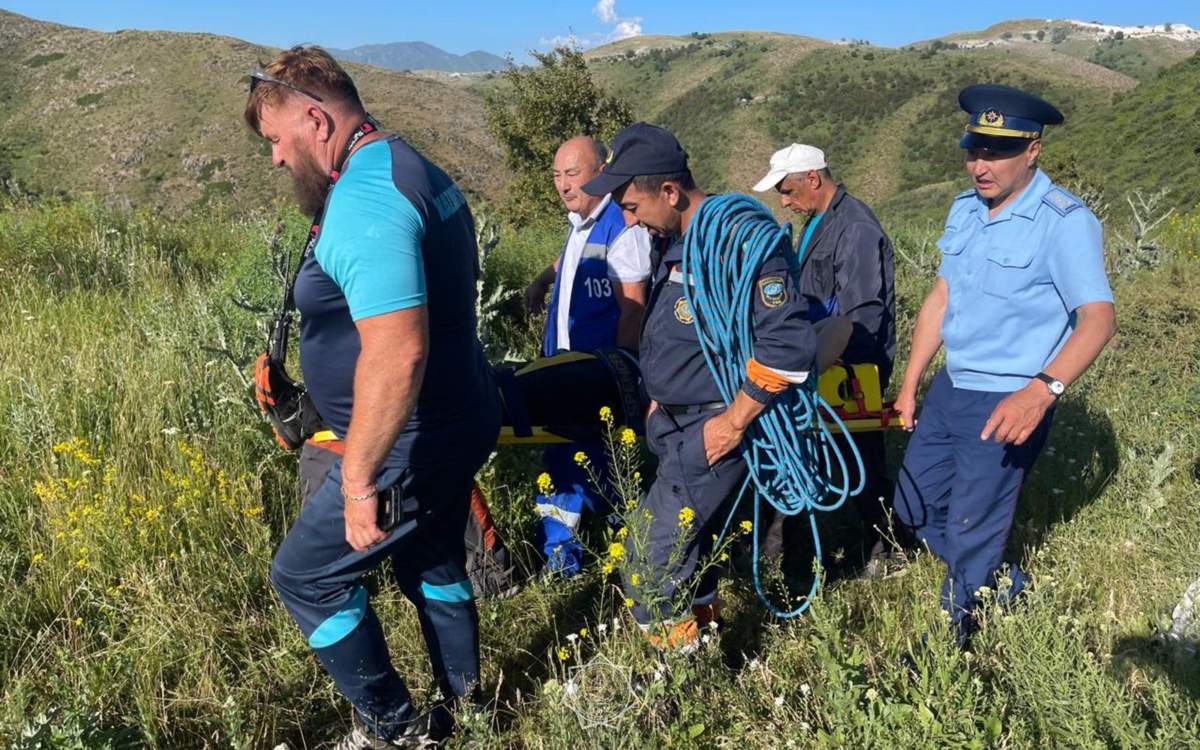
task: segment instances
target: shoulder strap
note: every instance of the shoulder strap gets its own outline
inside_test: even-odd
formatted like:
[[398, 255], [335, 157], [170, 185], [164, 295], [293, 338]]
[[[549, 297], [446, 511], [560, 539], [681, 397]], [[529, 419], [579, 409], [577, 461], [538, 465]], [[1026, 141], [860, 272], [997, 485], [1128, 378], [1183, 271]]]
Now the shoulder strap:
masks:
[[320, 230], [320, 226], [332, 188], [341, 175], [341, 172], [354, 149], [364, 136], [381, 130], [378, 121], [368, 114], [356, 129], [342, 150], [329, 175], [329, 182], [323, 202], [311, 224], [308, 239], [294, 271], [286, 285], [279, 312], [275, 320], [269, 339], [269, 356], [272, 361], [281, 363], [285, 361], [288, 341], [295, 308], [294, 289], [300, 273], [306, 261], [315, 250]]

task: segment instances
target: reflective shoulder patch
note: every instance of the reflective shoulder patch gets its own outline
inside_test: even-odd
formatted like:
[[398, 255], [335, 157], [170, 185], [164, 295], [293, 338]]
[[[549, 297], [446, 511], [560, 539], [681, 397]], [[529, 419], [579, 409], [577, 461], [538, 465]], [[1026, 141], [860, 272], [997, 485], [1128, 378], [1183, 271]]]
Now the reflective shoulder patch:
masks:
[[760, 297], [765, 307], [772, 308], [779, 307], [787, 301], [787, 291], [783, 275], [771, 275], [759, 278], [758, 285]]
[[1082, 206], [1082, 201], [1064, 190], [1056, 187], [1047, 192], [1042, 201], [1048, 205], [1061, 215], [1065, 216], [1074, 210]]

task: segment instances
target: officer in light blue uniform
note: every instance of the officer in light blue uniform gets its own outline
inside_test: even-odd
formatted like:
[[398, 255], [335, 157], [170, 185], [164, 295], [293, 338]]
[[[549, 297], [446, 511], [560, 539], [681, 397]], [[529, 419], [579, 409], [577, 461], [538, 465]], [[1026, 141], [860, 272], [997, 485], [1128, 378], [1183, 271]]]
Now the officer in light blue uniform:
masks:
[[[941, 598], [954, 623], [960, 645], [966, 646], [975, 627], [973, 616], [981, 587], [988, 587], [1011, 599], [1022, 591], [1027, 577], [1017, 565], [1003, 563], [1021, 485], [1046, 441], [1057, 399], [1092, 363], [1115, 332], [1113, 297], [1105, 275], [1101, 224], [1079, 198], [1057, 186], [1038, 167], [1043, 127], [1064, 121], [1058, 109], [1036, 96], [999, 85], [976, 85], [961, 91], [958, 102], [971, 115], [960, 143], [974, 188], [956, 196], [939, 242], [943, 257], [935, 284], [919, 313], [909, 362], [896, 404], [908, 430], [914, 430], [897, 482], [895, 505], [898, 519], [948, 565]], [[944, 343], [947, 366], [934, 377], [917, 420], [916, 391], [930, 362]]]

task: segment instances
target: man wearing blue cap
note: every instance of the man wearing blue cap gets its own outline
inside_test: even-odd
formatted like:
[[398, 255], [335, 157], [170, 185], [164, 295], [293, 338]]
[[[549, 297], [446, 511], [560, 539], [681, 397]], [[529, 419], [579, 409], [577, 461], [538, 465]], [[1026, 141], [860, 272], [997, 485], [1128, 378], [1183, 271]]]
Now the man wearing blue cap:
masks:
[[[684, 293], [684, 276], [680, 268], [686, 231], [707, 196], [693, 181], [684, 149], [669, 131], [638, 122], [617, 134], [612, 145], [612, 156], [603, 172], [582, 187], [593, 197], [610, 194], [624, 212], [627, 224], [639, 223], [653, 235], [672, 240], [653, 274], [640, 343], [640, 362], [646, 390], [653, 402], [646, 428], [648, 445], [659, 458], [657, 476], [641, 506], [651, 515], [648, 534], [629, 536], [631, 562], [635, 562], [624, 582], [637, 621], [646, 632], [654, 621], [668, 625], [666, 632], [649, 636], [657, 646], [688, 648], [696, 642], [700, 629], [719, 618], [716, 571], [706, 563], [729, 508], [732, 494], [744, 478], [747, 465], [737, 449], [747, 428], [777, 393], [804, 381], [814, 366], [817, 339], [805, 313], [806, 304], [782, 252], [766, 259], [756, 272], [758, 293], [753, 294], [754, 358], [747, 363], [747, 376], [735, 399], [727, 406], [701, 352], [694, 314]], [[690, 603], [690, 616], [680, 616]], [[691, 602], [681, 601], [689, 590]]]
[[[948, 565], [941, 601], [955, 624], [959, 644], [965, 648], [975, 627], [973, 616], [981, 587], [994, 588], [1005, 601], [1021, 593], [1026, 577], [1016, 564], [1002, 565], [1021, 485], [1045, 443], [1057, 399], [1093, 362], [1116, 331], [1114, 301], [1104, 272], [1102, 226], [1079, 198], [1058, 187], [1038, 167], [1043, 126], [1063, 122], [1062, 113], [1041, 98], [1004, 86], [979, 84], [962, 90], [958, 103], [972, 116], [960, 141], [974, 188], [956, 196], [938, 244], [944, 254], [938, 276], [918, 315], [909, 362], [896, 403], [907, 430], [914, 431], [897, 482], [895, 503], [898, 519]], [[944, 343], [947, 366], [934, 377], [917, 421], [915, 393], [930, 362]]]

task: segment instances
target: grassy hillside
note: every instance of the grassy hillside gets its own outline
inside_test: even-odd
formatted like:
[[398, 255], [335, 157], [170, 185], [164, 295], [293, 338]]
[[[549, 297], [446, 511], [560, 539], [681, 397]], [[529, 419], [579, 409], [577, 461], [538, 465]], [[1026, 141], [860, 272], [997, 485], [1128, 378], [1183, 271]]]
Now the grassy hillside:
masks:
[[[246, 375], [263, 333], [255, 316], [227, 301], [233, 295], [266, 305], [277, 299], [262, 250], [275, 219], [244, 220], [216, 210], [194, 211], [174, 220], [74, 204], [0, 204], [0, 264], [6, 280], [0, 323], [0, 602], [0, 745], [16, 750], [150, 748], [321, 748], [349, 726], [349, 714], [267, 583], [271, 556], [297, 513], [294, 457], [279, 452], [256, 411]], [[750, 560], [742, 543], [732, 546], [725, 586], [727, 630], [693, 657], [657, 657], [645, 646], [596, 560], [574, 582], [535, 582], [513, 599], [481, 605], [486, 713], [469, 721], [455, 748], [940, 748], [1181, 748], [1194, 746], [1200, 727], [1200, 685], [1196, 657], [1165, 648], [1157, 638], [1187, 583], [1195, 579], [1200, 548], [1200, 436], [1194, 419], [1200, 381], [1200, 255], [1181, 251], [1200, 236], [1194, 222], [1173, 241], [1160, 269], [1117, 280], [1122, 334], [1060, 405], [1048, 449], [1033, 472], [1018, 511], [1011, 553], [1032, 575], [1031, 596], [1015, 613], [988, 606], [983, 631], [967, 655], [952, 648], [937, 600], [943, 566], [923, 554], [898, 577], [879, 582], [831, 581], [805, 617], [785, 623], [769, 619], [751, 593]], [[527, 559], [534, 544], [532, 503], [537, 451], [504, 448], [480, 477], [511, 548]], [[381, 574], [368, 582], [399, 668], [420, 702], [429, 700], [430, 675], [413, 610]], [[897, 290], [900, 330], [907, 331], [936, 261], [935, 233], [898, 228]], [[504, 236], [488, 273], [508, 277], [510, 267], [540, 267], [517, 238]], [[828, 535], [831, 563], [852, 539]], [[287, 214], [288, 239], [302, 235], [304, 220]], [[821, 521], [853, 528], [853, 513]], [[590, 544], [600, 555], [609, 541], [596, 532]], [[902, 450], [904, 435], [892, 434], [891, 451]]]
[[[1122, 27], [1104, 28], [1099, 25], [1065, 20], [1024, 19], [999, 23], [981, 31], [955, 33], [934, 41], [968, 47], [991, 46], [1011, 47], [1025, 51], [1048, 50], [1067, 56], [1098, 64], [1141, 80], [1151, 77], [1160, 70], [1175, 64], [1200, 51], [1200, 33], [1165, 27]], [[923, 42], [912, 46], [925, 48], [936, 42]]]
[[773, 150], [794, 141], [813, 143], [825, 149], [832, 165], [851, 190], [882, 207], [893, 205], [918, 208], [939, 203], [961, 183], [961, 153], [956, 144], [965, 117], [956, 104], [957, 90], [973, 82], [995, 81], [1037, 90], [1061, 106], [1072, 123], [1051, 138], [1063, 137], [1074, 125], [1074, 113], [1106, 109], [1114, 94], [1137, 85], [1132, 79], [1096, 65], [1061, 55], [1057, 66], [1047, 65], [1044, 57], [1056, 54], [995, 47], [964, 50], [889, 49], [836, 45], [800, 37], [739, 33], [708, 36], [671, 47], [608, 56], [603, 48], [593, 52], [596, 77], [632, 103], [636, 115], [675, 130], [688, 150], [699, 176], [710, 189], [746, 189], [760, 177]]
[[[273, 171], [263, 143], [251, 135], [240, 119], [246, 91], [244, 78], [258, 61], [267, 61], [274, 51], [234, 39], [203, 34], [128, 31], [102, 33], [35, 21], [0, 10], [0, 174], [35, 192], [75, 195], [87, 191], [124, 197], [134, 205], [185, 206], [225, 197], [242, 206], [261, 205], [287, 189], [287, 182]], [[403, 134], [472, 190], [491, 194], [503, 185], [494, 144], [482, 128], [482, 103], [468, 92], [422, 77], [359, 65], [349, 65], [367, 105], [386, 124]]]
[[1061, 145], [1067, 161], [1089, 182], [1102, 187], [1110, 201], [1118, 204], [1129, 189], [1138, 188], [1151, 192], [1165, 188], [1171, 190], [1168, 203], [1194, 212], [1200, 204], [1200, 53], [1181, 63], [1160, 72], [1134, 89], [1117, 96], [1111, 108], [1080, 112], [1078, 125], [1066, 134]]
[[[1063, 108], [1069, 123], [1047, 136], [1048, 153], [1116, 195], [1125, 185], [1171, 184], [1180, 207], [1196, 205], [1193, 150], [1196, 144], [1195, 78], [1185, 60], [1150, 76], [1140, 87], [1133, 77], [1088, 60], [1081, 44], [1096, 44], [1094, 31], [1061, 23], [1017, 21], [900, 50], [835, 44], [806, 37], [753, 31], [636, 37], [588, 51], [596, 79], [631, 103], [636, 116], [675, 129], [691, 154], [698, 175], [711, 190], [745, 190], [759, 178], [772, 151], [795, 140], [823, 146], [839, 178], [887, 215], [934, 217], [962, 184], [957, 136], [964, 118], [954, 102], [958, 88], [977, 81], [998, 81], [1036, 90]], [[133, 206], [183, 207], [225, 198], [242, 207], [260, 206], [288, 190], [286, 178], [271, 169], [264, 146], [241, 125], [245, 73], [272, 51], [237, 40], [209, 35], [127, 31], [108, 34], [38, 22], [0, 11], [0, 175], [40, 194], [115, 196]], [[498, 85], [497, 79], [416, 75], [351, 64], [369, 107], [476, 193], [493, 200], [504, 192], [507, 176], [482, 119], [482, 94]], [[1191, 41], [1139, 36], [1120, 43], [1154, 45], [1162, 54], [1151, 67], [1163, 64]], [[1114, 129], [1122, 135], [1120, 148], [1111, 148]]]

